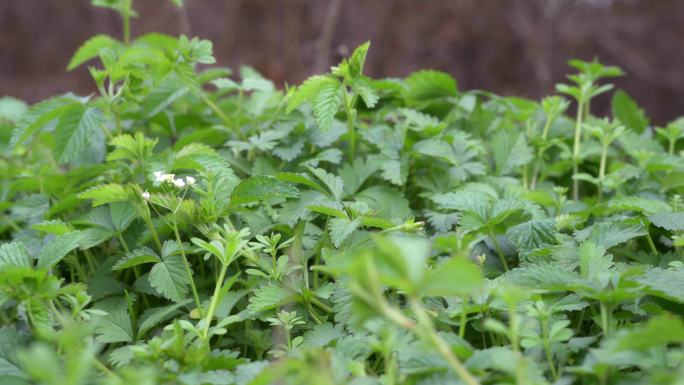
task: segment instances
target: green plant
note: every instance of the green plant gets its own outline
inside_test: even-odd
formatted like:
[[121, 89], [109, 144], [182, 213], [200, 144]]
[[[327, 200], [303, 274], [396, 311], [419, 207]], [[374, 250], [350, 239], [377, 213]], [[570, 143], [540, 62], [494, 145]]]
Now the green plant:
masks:
[[67, 93], [29, 106], [11, 97], [0, 98], [0, 133], [0, 162], [0, 383], [23, 384], [388, 384], [678, 384], [684, 371], [683, 323], [684, 167], [678, 148], [682, 133], [682, 118], [655, 129], [633, 99], [621, 90], [611, 94], [612, 117], [595, 117], [590, 104], [613, 89], [600, 80], [623, 74], [621, 70], [597, 62], [570, 62], [579, 72], [557, 90], [575, 99], [577, 110], [566, 115], [570, 102], [557, 94], [537, 101], [458, 89], [457, 82], [447, 73], [428, 70], [414, 72], [404, 79], [371, 79], [362, 72], [370, 44], [363, 44], [327, 74], [315, 75], [298, 86], [281, 90], [249, 66], [235, 70], [213, 66], [212, 43], [197, 38], [131, 34], [132, 0], [93, 2], [115, 10], [123, 17], [123, 41], [101, 34], [83, 43], [67, 68], [80, 71], [87, 62], [98, 92], [86, 98]]

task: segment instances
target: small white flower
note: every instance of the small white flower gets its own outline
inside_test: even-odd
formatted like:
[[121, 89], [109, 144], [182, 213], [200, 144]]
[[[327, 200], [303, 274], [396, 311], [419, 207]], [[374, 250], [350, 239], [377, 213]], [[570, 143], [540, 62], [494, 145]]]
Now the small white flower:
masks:
[[145, 191], [141, 194], [143, 199], [147, 201], [148, 199], [149, 201], [151, 194], [147, 191]]
[[192, 185], [196, 182], [195, 178], [194, 178], [191, 176], [187, 176], [186, 179], [186, 184], [188, 185]]
[[181, 179], [173, 179], [173, 183], [176, 187], [181, 188], [185, 186], [185, 182]]
[[165, 174], [161, 171], [155, 171], [154, 174], [156, 182], [162, 183], [167, 182], [172, 183], [174, 180], [175, 174]]

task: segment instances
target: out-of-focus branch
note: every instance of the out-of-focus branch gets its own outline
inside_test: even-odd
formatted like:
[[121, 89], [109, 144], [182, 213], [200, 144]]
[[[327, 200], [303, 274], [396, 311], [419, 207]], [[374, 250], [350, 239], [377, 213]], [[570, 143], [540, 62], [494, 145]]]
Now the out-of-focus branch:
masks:
[[323, 26], [323, 30], [318, 45], [318, 54], [316, 62], [315, 71], [317, 73], [325, 72], [329, 64], [329, 60], [332, 41], [341, 10], [343, 0], [330, 0]]
[[684, 91], [684, 77], [676, 72], [669, 72], [657, 69], [648, 62], [644, 57], [642, 51], [636, 51], [612, 34], [607, 34], [598, 40], [600, 45], [615, 58], [615, 62], [625, 67], [628, 72], [652, 84], [665, 88], [677, 91]]
[[183, 34], [187, 35], [188, 36], [192, 36], [190, 23], [188, 13], [188, 9], [187, 11], [188, 5], [186, 4], [182, 5], [184, 6], [178, 8], [181, 29]]
[[221, 32], [223, 49], [227, 56], [231, 56], [238, 31], [238, 22], [243, 0], [225, 0], [223, 12], [225, 16], [224, 19], [225, 21], [223, 31]]

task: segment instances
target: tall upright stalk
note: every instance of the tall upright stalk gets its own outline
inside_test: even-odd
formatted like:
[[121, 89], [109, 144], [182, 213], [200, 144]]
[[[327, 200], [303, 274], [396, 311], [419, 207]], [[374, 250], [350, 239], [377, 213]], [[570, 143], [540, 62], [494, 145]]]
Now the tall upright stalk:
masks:
[[356, 95], [350, 95], [347, 93], [345, 93], [345, 110], [347, 118], [347, 126], [349, 138], [349, 161], [353, 162], [355, 156], [356, 144], [356, 134], [355, 127], [356, 111], [354, 107], [356, 100]]
[[[535, 189], [538, 178], [542, 161], [543, 156], [545, 151], [545, 147], [540, 147], [537, 154], [537, 159], [530, 181], [529, 190]], [[555, 117], [549, 113], [545, 122], [542, 133], [542, 141], [545, 142], [548, 136], [549, 129], [552, 122]]]
[[604, 144], [602, 147], [602, 151], [600, 160], [599, 171], [597, 200], [600, 202], [603, 196], [603, 186], [604, 182], [607, 159], [608, 150], [609, 146]]
[[175, 211], [172, 217], [173, 221], [172, 225], [175, 237], [181, 252], [182, 260], [183, 260], [185, 269], [188, 276], [196, 307], [201, 315], [203, 314], [201, 303], [192, 273], [192, 271], [183, 248], [182, 243], [178, 229]]
[[573, 200], [578, 201], [579, 199], [579, 180], [576, 178], [579, 173], [579, 168], [581, 143], [582, 127], [584, 115], [584, 102], [583, 98], [578, 100], [578, 106], [576, 119], [572, 162], [573, 160]]
[[221, 269], [216, 284], [215, 288], [208, 310], [206, 314], [206, 322], [204, 326], [203, 335], [204, 340], [207, 340], [212, 318], [217, 306], [218, 302], [219, 295], [224, 281], [228, 266], [228, 264], [222, 263]]
[[122, 4], [122, 8], [121, 13], [123, 21], [123, 40], [125, 45], [129, 45], [131, 36], [130, 25], [130, 20], [132, 12], [132, 4], [133, 0], [124, 0]]

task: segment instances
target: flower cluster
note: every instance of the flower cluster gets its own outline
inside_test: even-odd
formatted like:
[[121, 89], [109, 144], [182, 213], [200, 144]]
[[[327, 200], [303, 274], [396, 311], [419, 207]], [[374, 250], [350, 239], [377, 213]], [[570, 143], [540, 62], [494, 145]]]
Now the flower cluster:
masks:
[[175, 179], [175, 174], [166, 174], [161, 171], [156, 171], [153, 173], [156, 182], [161, 183], [170, 183], [179, 188], [183, 188], [183, 187], [192, 185], [196, 182], [195, 178], [190, 176], [186, 176], [184, 181], [182, 178]]

